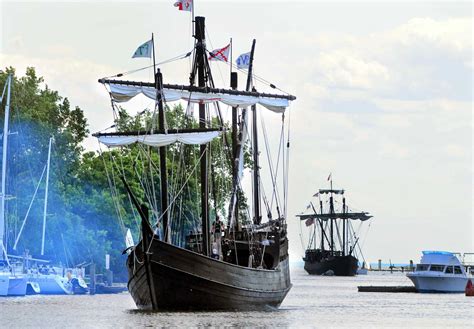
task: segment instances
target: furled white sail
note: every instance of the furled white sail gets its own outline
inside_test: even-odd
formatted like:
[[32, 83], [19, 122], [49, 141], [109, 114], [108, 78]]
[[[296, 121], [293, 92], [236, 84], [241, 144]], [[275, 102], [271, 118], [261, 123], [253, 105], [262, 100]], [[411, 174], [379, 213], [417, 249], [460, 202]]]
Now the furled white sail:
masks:
[[162, 134], [134, 135], [107, 135], [99, 136], [98, 139], [101, 143], [109, 147], [113, 147], [126, 146], [135, 143], [140, 143], [151, 146], [159, 147], [169, 145], [176, 142], [180, 142], [186, 144], [191, 144], [198, 145], [207, 143], [220, 135], [221, 131], [207, 131], [205, 132], [192, 132], [184, 133]]
[[[236, 95], [217, 93], [208, 93], [192, 92], [185, 90], [168, 89], [164, 87], [163, 92], [165, 101], [170, 102], [181, 100], [188, 101], [194, 103], [210, 103], [218, 101], [230, 106], [235, 107], [245, 108], [252, 105], [257, 104], [261, 105], [274, 112], [283, 113], [289, 105], [289, 100], [282, 98], [260, 97], [241, 95]], [[110, 83], [109, 85], [111, 97], [117, 102], [125, 102], [136, 96], [140, 93], [151, 99], [155, 99], [156, 95], [156, 91], [155, 87], [114, 84]]]

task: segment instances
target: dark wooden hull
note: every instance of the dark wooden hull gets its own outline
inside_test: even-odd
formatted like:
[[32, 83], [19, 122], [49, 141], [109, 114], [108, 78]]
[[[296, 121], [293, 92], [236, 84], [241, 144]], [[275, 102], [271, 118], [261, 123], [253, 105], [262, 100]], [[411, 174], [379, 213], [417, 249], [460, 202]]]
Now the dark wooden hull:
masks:
[[213, 259], [194, 252], [171, 245], [159, 240], [153, 239], [150, 249], [149, 260], [145, 261], [139, 244], [129, 256], [127, 262], [129, 273], [128, 288], [138, 308], [149, 310], [258, 310], [278, 307], [281, 303], [291, 287], [287, 255], [275, 270], [255, 269], [236, 265]]
[[322, 275], [328, 272], [328, 271], [332, 271], [334, 276], [354, 276], [357, 274], [358, 264], [358, 259], [350, 255], [345, 256], [332, 256], [318, 260], [311, 260], [305, 259], [305, 263], [304, 268], [309, 274], [314, 275]]

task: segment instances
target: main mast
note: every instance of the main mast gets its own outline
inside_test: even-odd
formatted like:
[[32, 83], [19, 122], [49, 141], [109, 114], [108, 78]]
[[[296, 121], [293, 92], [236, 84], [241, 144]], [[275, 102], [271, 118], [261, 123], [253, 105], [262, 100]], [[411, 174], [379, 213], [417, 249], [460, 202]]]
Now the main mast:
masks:
[[[168, 243], [170, 243], [170, 238], [168, 202], [168, 192], [167, 173], [166, 156], [167, 150], [166, 146], [160, 146], [159, 149], [160, 169], [161, 193], [161, 209], [162, 213], [163, 233], [163, 240]], [[159, 69], [155, 72], [155, 81], [157, 94], [158, 116], [158, 126], [160, 131], [165, 131], [165, 118], [162, 95], [163, 81], [162, 75]]]
[[[201, 191], [201, 197], [202, 239], [203, 255], [210, 256], [209, 225], [208, 194], [209, 193], [208, 176], [207, 144], [200, 145], [200, 169]], [[196, 47], [196, 59], [198, 78], [198, 87], [206, 87], [206, 81], [205, 58], [206, 54], [205, 35], [205, 18], [199, 16], [195, 18], [195, 37], [197, 42]], [[205, 104], [201, 103], [199, 105], [199, 127], [203, 129], [206, 128], [206, 123], [207, 121]]]

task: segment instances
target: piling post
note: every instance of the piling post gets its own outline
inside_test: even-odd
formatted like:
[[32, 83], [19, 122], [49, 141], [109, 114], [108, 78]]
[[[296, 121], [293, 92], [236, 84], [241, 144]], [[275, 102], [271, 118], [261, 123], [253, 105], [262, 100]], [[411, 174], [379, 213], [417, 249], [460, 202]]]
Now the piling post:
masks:
[[96, 267], [95, 263], [91, 263], [90, 268], [90, 285], [89, 289], [90, 291], [90, 295], [95, 295], [96, 287]]
[[380, 258], [378, 261], [378, 270], [381, 271], [382, 269], [382, 261]]
[[106, 259], [105, 257], [106, 263], [106, 272], [107, 286], [112, 286], [113, 280], [113, 273], [110, 269], [110, 255], [108, 254], [106, 254]]

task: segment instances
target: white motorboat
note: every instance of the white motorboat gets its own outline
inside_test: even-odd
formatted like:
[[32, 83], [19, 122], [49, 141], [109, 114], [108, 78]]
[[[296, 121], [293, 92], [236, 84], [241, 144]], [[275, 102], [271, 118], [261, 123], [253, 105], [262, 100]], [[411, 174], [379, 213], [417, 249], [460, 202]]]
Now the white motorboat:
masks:
[[465, 268], [453, 252], [437, 251], [423, 251], [423, 255], [420, 263], [416, 265], [415, 271], [407, 274], [407, 277], [412, 281], [419, 292], [461, 293], [464, 292], [469, 276], [466, 272]]

